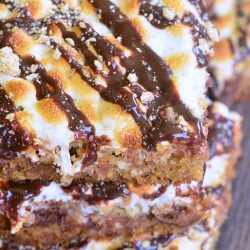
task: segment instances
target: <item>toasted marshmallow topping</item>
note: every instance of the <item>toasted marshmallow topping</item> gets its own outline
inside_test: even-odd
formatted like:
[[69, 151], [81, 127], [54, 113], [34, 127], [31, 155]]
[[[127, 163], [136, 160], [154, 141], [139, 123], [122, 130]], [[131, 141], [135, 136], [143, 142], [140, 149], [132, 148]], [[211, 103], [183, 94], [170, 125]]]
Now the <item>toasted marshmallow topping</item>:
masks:
[[[157, 145], [163, 141], [180, 140], [204, 139], [202, 121], [206, 107], [205, 91], [208, 75], [205, 68], [213, 38], [211, 24], [203, 20], [201, 8], [186, 0], [181, 0], [176, 3], [165, 1], [154, 2], [133, 0], [128, 2], [120, 0], [110, 1], [106, 0], [72, 1], [68, 3], [61, 1], [57, 4], [49, 0], [38, 0], [34, 2], [26, 0], [1, 4], [0, 13], [5, 18], [0, 21], [0, 39], [4, 47], [0, 49], [0, 81], [4, 94], [16, 109], [14, 111], [19, 127], [18, 133], [14, 131], [20, 140], [23, 132], [30, 140], [20, 141], [15, 139], [21, 147], [15, 147], [16, 153], [24, 154], [34, 161], [41, 159], [41, 155], [36, 155], [37, 148], [46, 155], [50, 152], [49, 158], [58, 168], [59, 173], [66, 179], [73, 176], [86, 166], [95, 163], [98, 158], [98, 150], [104, 148], [112, 148], [116, 150], [144, 147], [149, 150], [157, 149]], [[78, 156], [71, 156], [69, 151], [78, 144]], [[23, 99], [17, 91], [9, 91], [17, 88], [22, 91]], [[169, 109], [173, 110], [174, 118], [168, 116]], [[8, 147], [3, 143], [4, 152], [8, 155]]]

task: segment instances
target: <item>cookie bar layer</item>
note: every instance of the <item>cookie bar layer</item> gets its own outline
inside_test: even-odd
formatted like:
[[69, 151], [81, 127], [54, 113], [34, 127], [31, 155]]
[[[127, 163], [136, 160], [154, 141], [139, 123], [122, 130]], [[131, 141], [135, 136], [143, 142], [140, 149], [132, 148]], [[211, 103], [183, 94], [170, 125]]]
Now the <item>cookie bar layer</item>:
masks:
[[[206, 215], [201, 222], [182, 233], [178, 234], [166, 234], [158, 237], [146, 239], [135, 243], [130, 243], [124, 244], [123, 239], [119, 238], [115, 239], [112, 241], [88, 241], [86, 240], [81, 242], [79, 241], [75, 248], [73, 247], [69, 249], [94, 250], [139, 250], [170, 250], [174, 249], [183, 250], [205, 250], [203, 249], [213, 250], [215, 249], [215, 245], [219, 235], [219, 230], [221, 226], [224, 222], [227, 216], [229, 206], [231, 205], [231, 188], [229, 184], [223, 191], [215, 207], [210, 210]], [[9, 243], [6, 241], [6, 245]]]
[[207, 158], [206, 127], [204, 116], [207, 106], [205, 97], [207, 76], [206, 66], [212, 40], [217, 39], [217, 32], [207, 20], [201, 4], [186, 0], [152, 2], [135, 0], [125, 1], [120, 0], [61, 1], [39, 0], [35, 2], [27, 0], [21, 3], [1, 0], [0, 20], [1, 39], [0, 46], [1, 148], [1, 178], [24, 179], [60, 179], [68, 183], [73, 178], [83, 177], [92, 181], [102, 180], [135, 179], [139, 182], [155, 183], [162, 182], [185, 182], [202, 179], [204, 162]]
[[225, 105], [215, 103], [210, 109], [211, 122], [210, 127], [210, 135], [212, 139], [210, 143], [211, 151], [211, 158], [207, 163], [206, 172], [202, 186], [198, 181], [178, 186], [169, 185], [165, 188], [160, 185], [153, 186], [139, 186], [131, 185], [100, 182], [92, 186], [81, 183], [74, 183], [67, 187], [61, 187], [54, 182], [41, 186], [38, 182], [14, 183], [2, 183], [1, 195], [2, 199], [2, 227], [1, 234], [19, 243], [51, 248], [55, 243], [64, 246], [80, 238], [97, 239], [109, 239], [119, 236], [134, 242], [139, 237], [144, 238], [163, 233], [183, 232], [189, 227], [198, 222], [208, 213], [210, 208], [215, 206], [220, 197], [227, 180], [233, 176], [233, 166], [240, 155], [239, 142], [241, 137], [240, 128], [241, 118], [235, 113], [229, 112]]
[[[142, 250], [170, 250], [174, 249], [183, 250], [201, 250], [206, 249], [213, 250], [219, 234], [219, 229], [226, 217], [228, 208], [231, 203], [231, 195], [230, 190], [225, 189], [216, 205], [216, 207], [209, 211], [200, 223], [195, 226], [190, 228], [181, 234], [166, 234], [155, 238], [147, 239], [133, 243], [124, 244], [124, 239], [118, 238], [112, 240], [94, 241], [95, 240], [90, 241], [82, 239], [79, 239], [72, 242], [67, 249], [72, 250]], [[17, 245], [15, 242], [4, 239], [3, 238], [1, 243], [4, 250], [18, 250], [22, 249], [29, 250], [39, 250], [39, 249], [31, 246]], [[50, 247], [51, 250], [66, 249], [58, 246]]]

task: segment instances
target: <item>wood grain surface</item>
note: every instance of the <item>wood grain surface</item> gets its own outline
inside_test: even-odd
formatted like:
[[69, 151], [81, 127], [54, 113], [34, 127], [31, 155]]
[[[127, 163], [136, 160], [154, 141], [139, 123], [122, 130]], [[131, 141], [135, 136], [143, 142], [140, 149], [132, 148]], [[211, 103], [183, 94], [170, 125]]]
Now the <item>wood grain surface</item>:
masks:
[[234, 202], [230, 210], [228, 219], [222, 228], [220, 238], [216, 250], [250, 250], [250, 103], [241, 104], [235, 105], [233, 109], [241, 113], [244, 117], [243, 131], [244, 135], [242, 144], [243, 152], [243, 156], [238, 166], [238, 172], [237, 177], [234, 181], [233, 186], [233, 190]]

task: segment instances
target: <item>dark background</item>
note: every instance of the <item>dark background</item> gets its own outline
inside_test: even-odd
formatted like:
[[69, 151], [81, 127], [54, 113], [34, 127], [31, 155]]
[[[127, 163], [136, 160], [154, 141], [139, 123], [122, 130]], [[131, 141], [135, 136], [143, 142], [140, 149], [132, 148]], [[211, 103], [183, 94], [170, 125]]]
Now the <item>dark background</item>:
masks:
[[233, 204], [229, 212], [228, 220], [227, 221], [222, 228], [220, 238], [216, 250], [250, 250], [250, 103], [242, 103], [240, 104], [234, 105], [233, 109], [244, 115], [243, 134], [244, 134], [242, 144], [243, 156], [238, 165], [238, 173], [236, 178], [233, 183], [233, 195], [234, 199]]

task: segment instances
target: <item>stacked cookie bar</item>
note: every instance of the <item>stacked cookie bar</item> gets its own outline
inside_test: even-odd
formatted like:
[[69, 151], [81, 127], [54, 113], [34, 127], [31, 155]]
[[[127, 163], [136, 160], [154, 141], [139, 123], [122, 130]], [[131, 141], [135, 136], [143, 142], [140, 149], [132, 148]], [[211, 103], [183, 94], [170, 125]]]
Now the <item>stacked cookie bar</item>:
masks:
[[203, 3], [199, 1], [177, 0], [148, 1], [142, 0], [25, 0], [21, 1], [0, 0], [0, 180], [0, 234], [3, 248], [11, 249], [167, 249], [201, 249], [205, 246], [213, 247], [220, 226], [224, 220], [231, 201], [230, 188], [234, 172], [234, 166], [240, 154], [240, 131], [241, 117], [219, 102], [212, 102], [206, 97], [209, 75], [207, 67], [213, 55], [213, 44], [218, 41], [218, 32], [210, 21]]

